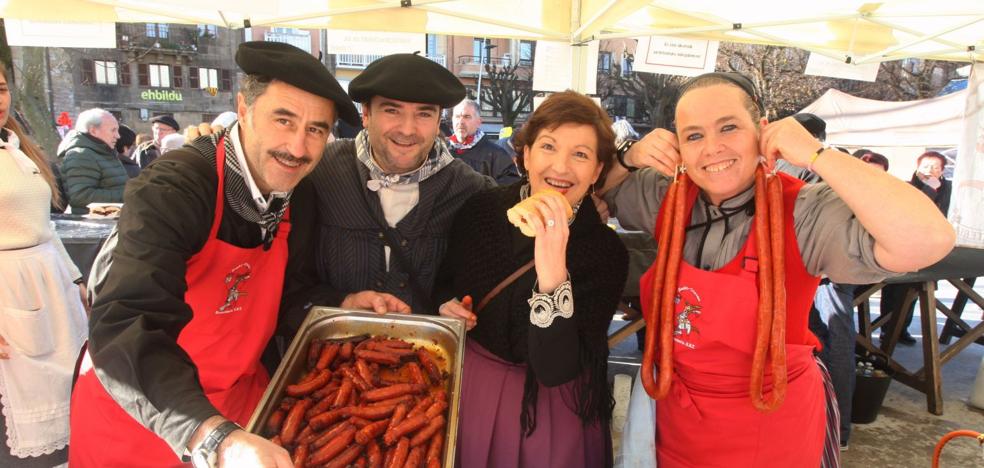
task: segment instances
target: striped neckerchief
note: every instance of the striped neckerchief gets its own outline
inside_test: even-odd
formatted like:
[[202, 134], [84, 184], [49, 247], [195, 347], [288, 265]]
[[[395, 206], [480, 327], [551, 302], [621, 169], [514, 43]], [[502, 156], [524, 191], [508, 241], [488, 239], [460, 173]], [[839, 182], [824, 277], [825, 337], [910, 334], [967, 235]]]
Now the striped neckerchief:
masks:
[[402, 185], [419, 183], [438, 172], [454, 160], [443, 141], [439, 138], [435, 139], [434, 144], [426, 159], [419, 168], [403, 174], [386, 174], [374, 161], [371, 154], [371, 148], [368, 137], [368, 131], [364, 129], [356, 136], [355, 141], [357, 158], [369, 169], [369, 179], [366, 186], [373, 191], [393, 185]]

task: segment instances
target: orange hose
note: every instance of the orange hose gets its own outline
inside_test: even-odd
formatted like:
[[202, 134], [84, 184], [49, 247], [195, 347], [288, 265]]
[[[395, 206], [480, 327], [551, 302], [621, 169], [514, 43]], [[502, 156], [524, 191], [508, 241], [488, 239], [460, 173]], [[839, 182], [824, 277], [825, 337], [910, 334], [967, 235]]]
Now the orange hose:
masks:
[[942, 450], [946, 443], [957, 437], [966, 437], [977, 438], [979, 445], [984, 445], [984, 434], [969, 430], [956, 430], [958, 431], [953, 431], [945, 435], [936, 445], [934, 451], [932, 462], [932, 468], [939, 468], [939, 461]]

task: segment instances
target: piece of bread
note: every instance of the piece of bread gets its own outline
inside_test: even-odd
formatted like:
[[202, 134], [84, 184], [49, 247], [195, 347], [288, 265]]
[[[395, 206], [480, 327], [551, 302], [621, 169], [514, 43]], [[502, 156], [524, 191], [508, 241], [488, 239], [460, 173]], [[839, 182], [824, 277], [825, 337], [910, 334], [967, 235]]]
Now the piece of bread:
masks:
[[529, 237], [535, 237], [535, 231], [533, 227], [528, 221], [532, 216], [541, 216], [536, 207], [537, 200], [543, 197], [553, 196], [563, 200], [566, 208], [567, 218], [562, 221], [567, 222], [573, 215], [573, 210], [570, 204], [564, 195], [559, 192], [554, 190], [547, 189], [538, 192], [528, 197], [507, 211], [507, 217], [510, 222], [521, 230], [523, 234]]
[[120, 211], [120, 207], [111, 205], [106, 206], [101, 206], [95, 207], [90, 210], [90, 213], [97, 215], [104, 216], [111, 216], [118, 213]]

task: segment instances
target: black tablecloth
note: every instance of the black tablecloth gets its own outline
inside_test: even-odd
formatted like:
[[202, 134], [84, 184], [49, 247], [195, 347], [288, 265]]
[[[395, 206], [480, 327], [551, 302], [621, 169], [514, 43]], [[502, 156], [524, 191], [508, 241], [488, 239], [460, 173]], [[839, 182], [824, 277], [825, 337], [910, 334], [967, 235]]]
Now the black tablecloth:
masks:
[[984, 249], [957, 247], [941, 261], [927, 268], [898, 277], [887, 279], [886, 283], [905, 283], [933, 281], [951, 278], [968, 278], [984, 276]]
[[90, 219], [77, 215], [56, 214], [52, 216], [56, 232], [65, 247], [67, 252], [86, 279], [97, 254], [103, 242], [109, 235], [116, 224], [117, 219]]

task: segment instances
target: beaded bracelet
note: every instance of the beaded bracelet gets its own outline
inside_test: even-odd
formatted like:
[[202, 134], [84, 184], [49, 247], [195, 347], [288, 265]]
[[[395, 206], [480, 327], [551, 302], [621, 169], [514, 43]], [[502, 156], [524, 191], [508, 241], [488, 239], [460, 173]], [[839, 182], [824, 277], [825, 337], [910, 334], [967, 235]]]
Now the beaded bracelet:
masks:
[[530, 323], [541, 328], [546, 328], [550, 326], [556, 317], [570, 318], [573, 314], [573, 299], [572, 288], [570, 278], [562, 283], [551, 293], [539, 293], [534, 285], [532, 296], [528, 301], [531, 308], [530, 313]]

